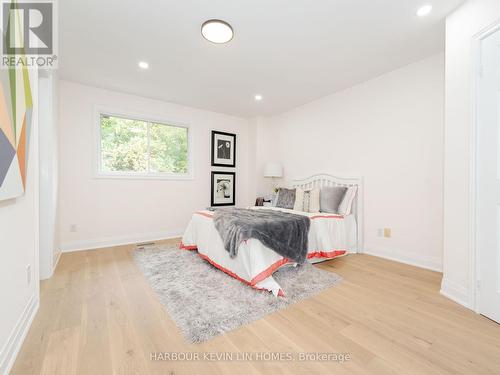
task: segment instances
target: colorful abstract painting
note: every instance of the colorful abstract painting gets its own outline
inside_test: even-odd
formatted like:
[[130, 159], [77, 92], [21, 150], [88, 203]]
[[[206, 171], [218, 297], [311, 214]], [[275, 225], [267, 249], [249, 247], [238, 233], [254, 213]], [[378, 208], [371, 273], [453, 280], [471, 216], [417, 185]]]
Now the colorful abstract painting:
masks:
[[18, 197], [24, 194], [26, 186], [27, 170], [28, 164], [33, 105], [29, 73], [26, 68], [11, 68], [7, 70], [0, 70], [0, 200], [4, 200]]

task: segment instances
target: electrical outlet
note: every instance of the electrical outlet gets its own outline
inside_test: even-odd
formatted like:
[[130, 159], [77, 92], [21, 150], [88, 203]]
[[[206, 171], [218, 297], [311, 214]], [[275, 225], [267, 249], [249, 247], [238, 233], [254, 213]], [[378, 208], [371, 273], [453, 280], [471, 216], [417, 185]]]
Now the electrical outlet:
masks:
[[70, 227], [70, 232], [77, 232], [78, 229], [76, 224], [71, 224]]
[[379, 228], [377, 232], [378, 236], [379, 237], [383, 237], [384, 235], [384, 231], [381, 227], [380, 230]]
[[27, 284], [30, 285], [31, 283], [31, 265], [27, 265], [26, 270]]
[[384, 228], [383, 232], [383, 236], [386, 238], [390, 238], [392, 234], [391, 232], [391, 228]]

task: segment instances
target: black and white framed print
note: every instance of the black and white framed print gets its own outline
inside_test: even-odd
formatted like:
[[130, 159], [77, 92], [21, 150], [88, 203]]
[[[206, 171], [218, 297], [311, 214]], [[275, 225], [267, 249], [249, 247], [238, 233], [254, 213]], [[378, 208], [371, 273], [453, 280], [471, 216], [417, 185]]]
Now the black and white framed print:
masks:
[[212, 150], [211, 165], [214, 166], [235, 167], [236, 151], [236, 134], [234, 134], [216, 131], [212, 131]]
[[228, 206], [235, 205], [235, 172], [213, 171], [211, 173], [211, 206]]

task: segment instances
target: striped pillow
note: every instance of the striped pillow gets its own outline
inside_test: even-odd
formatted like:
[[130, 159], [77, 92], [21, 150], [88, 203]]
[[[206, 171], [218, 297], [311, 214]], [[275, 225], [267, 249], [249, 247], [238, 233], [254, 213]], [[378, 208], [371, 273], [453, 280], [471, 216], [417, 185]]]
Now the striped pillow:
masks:
[[294, 210], [298, 211], [309, 212], [319, 212], [319, 189], [314, 189], [306, 191], [300, 188], [296, 188], [296, 197], [294, 205]]

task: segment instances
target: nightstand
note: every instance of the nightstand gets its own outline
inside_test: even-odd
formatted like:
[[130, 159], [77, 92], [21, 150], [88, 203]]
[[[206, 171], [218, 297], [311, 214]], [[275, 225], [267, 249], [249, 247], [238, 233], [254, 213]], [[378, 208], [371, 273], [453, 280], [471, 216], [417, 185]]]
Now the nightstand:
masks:
[[264, 206], [268, 207], [273, 205], [272, 200], [270, 200], [267, 198], [261, 197], [259, 197], [256, 199], [255, 206]]

